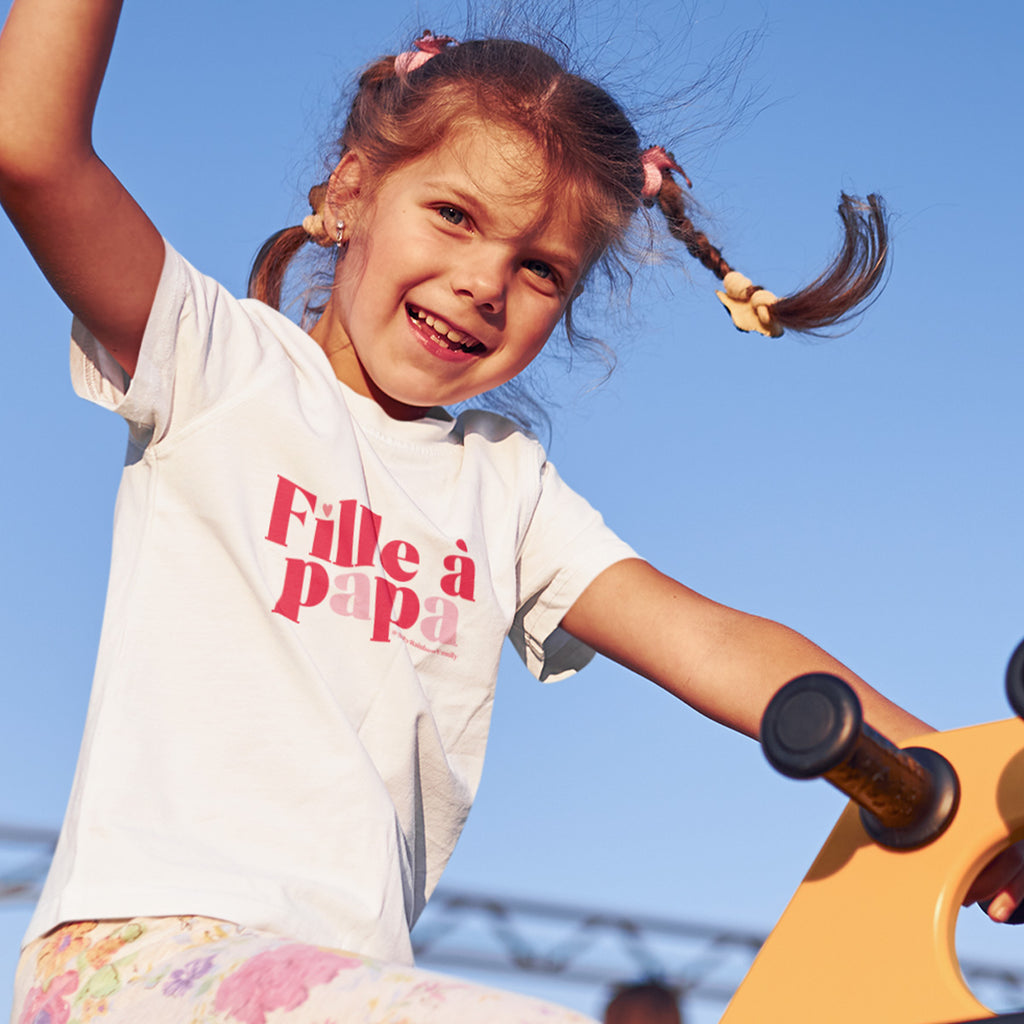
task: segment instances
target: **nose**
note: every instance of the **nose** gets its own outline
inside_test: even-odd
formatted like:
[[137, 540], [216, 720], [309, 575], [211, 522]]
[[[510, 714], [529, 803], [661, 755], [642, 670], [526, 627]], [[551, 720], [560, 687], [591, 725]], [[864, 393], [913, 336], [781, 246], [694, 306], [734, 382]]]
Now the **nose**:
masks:
[[455, 294], [470, 300], [485, 315], [494, 315], [503, 312], [506, 304], [508, 284], [507, 258], [496, 252], [488, 252], [478, 247], [468, 254], [454, 271], [452, 281]]

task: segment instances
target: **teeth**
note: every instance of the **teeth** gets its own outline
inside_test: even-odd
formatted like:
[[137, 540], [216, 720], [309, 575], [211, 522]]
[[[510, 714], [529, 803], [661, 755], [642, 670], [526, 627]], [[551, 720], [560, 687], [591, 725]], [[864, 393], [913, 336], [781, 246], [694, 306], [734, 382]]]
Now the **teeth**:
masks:
[[[425, 324], [438, 335], [455, 345], [461, 345], [468, 335], [452, 327], [441, 319], [411, 306], [409, 308], [416, 318]], [[464, 347], [471, 348], [472, 344]]]

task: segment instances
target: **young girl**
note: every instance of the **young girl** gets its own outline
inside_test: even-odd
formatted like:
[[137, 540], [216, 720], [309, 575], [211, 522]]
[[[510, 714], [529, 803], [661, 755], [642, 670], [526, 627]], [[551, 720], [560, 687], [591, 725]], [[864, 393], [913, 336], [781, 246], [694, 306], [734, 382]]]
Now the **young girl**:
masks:
[[[15, 1020], [208, 1021], [572, 1021], [577, 1015], [415, 971], [408, 934], [448, 860], [478, 783], [499, 651], [507, 634], [537, 677], [553, 679], [582, 667], [593, 648], [627, 665], [713, 718], [753, 736], [768, 698], [790, 677], [818, 669], [840, 674], [858, 689], [870, 721], [897, 741], [927, 729], [811, 643], [783, 626], [714, 604], [642, 562], [559, 477], [535, 441], [502, 418], [472, 410], [453, 419], [442, 407], [470, 400], [515, 378], [539, 352], [603, 260], [619, 258], [634, 218], [656, 203], [674, 235], [718, 276], [736, 325], [768, 334], [834, 323], [869, 295], [880, 274], [885, 229], [877, 206], [844, 205], [848, 243], [832, 274], [807, 292], [781, 301], [739, 276], [689, 220], [674, 159], [643, 142], [608, 95], [519, 41], [422, 38], [408, 52], [376, 61], [363, 74], [331, 177], [312, 188], [310, 217], [266, 244], [251, 275], [254, 301], [238, 301], [178, 256], [91, 149], [91, 121], [119, 12], [113, 0], [18, 0], [0, 39], [0, 199], [41, 267], [74, 314], [72, 368], [77, 391], [128, 421], [131, 442], [118, 504], [109, 597], [81, 761], [58, 851], [28, 936], [15, 991]], [[328, 299], [307, 309], [308, 333], [277, 312], [289, 263], [310, 242], [336, 254]], [[995, 871], [993, 916], [1005, 916], [1024, 889], [1014, 862]]]

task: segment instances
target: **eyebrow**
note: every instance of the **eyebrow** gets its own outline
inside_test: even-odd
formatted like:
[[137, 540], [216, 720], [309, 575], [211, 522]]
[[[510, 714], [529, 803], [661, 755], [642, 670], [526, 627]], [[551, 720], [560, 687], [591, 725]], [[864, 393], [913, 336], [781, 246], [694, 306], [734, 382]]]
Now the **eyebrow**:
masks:
[[468, 203], [479, 201], [479, 195], [474, 195], [453, 181], [441, 178], [429, 178], [421, 180], [422, 186], [426, 188], [446, 191], [451, 193], [457, 198]]

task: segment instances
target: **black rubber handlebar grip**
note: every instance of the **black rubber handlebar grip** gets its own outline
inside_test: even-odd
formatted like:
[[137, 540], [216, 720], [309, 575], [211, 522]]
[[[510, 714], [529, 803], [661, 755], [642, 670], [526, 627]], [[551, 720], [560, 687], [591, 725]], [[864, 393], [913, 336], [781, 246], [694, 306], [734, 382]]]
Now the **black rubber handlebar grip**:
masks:
[[1007, 697], [1012, 709], [1018, 717], [1024, 718], [1024, 640], [1017, 647], [1011, 657], [1006, 672], [1005, 680]]
[[823, 777], [860, 805], [862, 823], [872, 839], [889, 848], [907, 849], [923, 846], [938, 837], [951, 822], [959, 802], [959, 783], [951, 764], [936, 752], [926, 748], [900, 749], [864, 722], [860, 702], [850, 686], [836, 676], [814, 672], [792, 680], [771, 699], [761, 722], [761, 741], [766, 758], [780, 773], [797, 779]]

